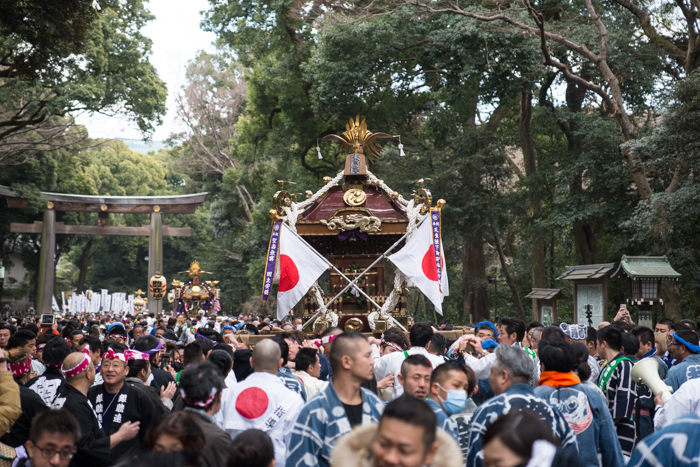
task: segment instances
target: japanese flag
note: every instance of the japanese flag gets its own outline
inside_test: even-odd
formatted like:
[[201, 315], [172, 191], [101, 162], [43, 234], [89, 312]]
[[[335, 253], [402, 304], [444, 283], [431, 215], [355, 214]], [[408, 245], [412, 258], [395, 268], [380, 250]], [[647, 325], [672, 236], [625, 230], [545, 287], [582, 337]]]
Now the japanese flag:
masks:
[[329, 267], [310, 246], [294, 234], [286, 225], [282, 222], [279, 243], [279, 268], [280, 272], [277, 299], [277, 319], [284, 319], [288, 312], [293, 308], [327, 268]]
[[449, 295], [449, 288], [446, 267], [444, 259], [444, 249], [440, 238], [441, 281], [438, 281], [438, 274], [432, 235], [432, 225], [429, 216], [419, 227], [401, 250], [388, 258], [415, 284], [434, 305], [437, 312], [442, 315], [442, 306], [443, 298]]

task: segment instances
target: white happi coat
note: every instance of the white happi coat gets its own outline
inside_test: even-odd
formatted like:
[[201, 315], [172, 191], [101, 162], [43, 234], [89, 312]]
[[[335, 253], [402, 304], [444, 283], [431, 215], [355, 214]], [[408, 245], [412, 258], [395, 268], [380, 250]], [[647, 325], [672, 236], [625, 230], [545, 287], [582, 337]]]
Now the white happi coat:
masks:
[[258, 429], [268, 434], [273, 442], [277, 467], [284, 467], [288, 445], [294, 424], [304, 404], [300, 395], [286, 387], [279, 377], [265, 372], [255, 372], [231, 388], [227, 388], [222, 394], [223, 429], [234, 439], [238, 434], [249, 429]]
[[680, 418], [692, 414], [700, 414], [700, 379], [693, 379], [682, 384], [678, 390], [672, 396], [670, 400], [661, 407], [657, 406], [654, 418], [654, 426], [655, 430], [659, 430], [670, 424]]
[[401, 396], [404, 391], [403, 387], [398, 380], [398, 374], [400, 374], [403, 361], [407, 358], [406, 352], [409, 356], [419, 354], [425, 356], [431, 363], [433, 369], [445, 362], [444, 358], [430, 354], [424, 347], [412, 347], [407, 351], [395, 352], [379, 357], [378, 351], [373, 348], [373, 357], [375, 357], [374, 366], [374, 374], [377, 382], [391, 374], [395, 376], [392, 396], [392, 400]]

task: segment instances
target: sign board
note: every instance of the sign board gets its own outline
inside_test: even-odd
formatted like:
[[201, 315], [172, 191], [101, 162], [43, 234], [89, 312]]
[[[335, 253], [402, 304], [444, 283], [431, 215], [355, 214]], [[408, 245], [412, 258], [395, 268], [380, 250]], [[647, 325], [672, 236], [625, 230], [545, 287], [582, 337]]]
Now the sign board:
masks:
[[586, 317], [586, 305], [591, 305], [592, 317], [592, 326], [597, 329], [598, 325], [603, 321], [603, 284], [577, 284], [577, 312], [578, 318], [577, 323], [580, 324], [588, 325], [588, 321]]

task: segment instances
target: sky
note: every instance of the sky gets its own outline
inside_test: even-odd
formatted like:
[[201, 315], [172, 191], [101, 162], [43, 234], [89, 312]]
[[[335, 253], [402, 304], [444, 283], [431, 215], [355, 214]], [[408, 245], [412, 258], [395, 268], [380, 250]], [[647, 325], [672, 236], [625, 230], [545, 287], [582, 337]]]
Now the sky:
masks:
[[[208, 7], [208, 0], [151, 0], [146, 4], [155, 18], [142, 29], [143, 34], [153, 41], [150, 61], [157, 70], [159, 77], [166, 83], [168, 92], [167, 103], [167, 115], [163, 118], [163, 122], [152, 135], [153, 141], [163, 141], [180, 128], [176, 120], [174, 98], [184, 83], [186, 63], [193, 59], [199, 50], [214, 52], [215, 34], [200, 30], [201, 12]], [[142, 136], [136, 125], [123, 118], [109, 117], [97, 114], [83, 114], [75, 116], [77, 123], [86, 126], [92, 138], [126, 138], [141, 139]]]

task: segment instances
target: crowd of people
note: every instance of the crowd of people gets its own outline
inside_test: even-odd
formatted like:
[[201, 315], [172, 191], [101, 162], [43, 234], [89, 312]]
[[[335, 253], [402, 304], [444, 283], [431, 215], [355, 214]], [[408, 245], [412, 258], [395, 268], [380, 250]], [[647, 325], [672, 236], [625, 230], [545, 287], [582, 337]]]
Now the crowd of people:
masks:
[[[373, 337], [329, 327], [321, 336], [307, 336], [301, 329], [301, 319], [291, 316], [281, 323], [257, 316], [180, 318], [143, 315], [116, 317], [97, 314], [61, 317], [49, 327], [32, 315], [5, 316], [0, 323], [0, 454], [0, 466], [292, 467], [313, 466], [489, 467], [544, 466], [697, 466], [700, 450], [694, 434], [700, 434], [700, 348], [695, 322], [660, 320], [653, 329], [635, 324], [623, 308], [612, 323], [603, 322], [598, 328], [574, 324], [547, 325], [511, 318], [479, 323], [452, 343], [430, 323], [414, 323], [406, 333], [393, 328]], [[653, 360], [652, 367], [674, 394], [655, 393], [631, 375], [634, 364], [646, 359]], [[252, 345], [251, 334], [271, 334], [257, 338]]]

